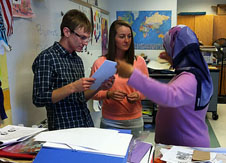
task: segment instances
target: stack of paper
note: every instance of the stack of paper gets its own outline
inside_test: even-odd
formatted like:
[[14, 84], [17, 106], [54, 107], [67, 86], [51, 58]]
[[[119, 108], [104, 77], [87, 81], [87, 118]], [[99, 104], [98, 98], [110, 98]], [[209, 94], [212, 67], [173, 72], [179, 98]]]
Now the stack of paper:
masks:
[[[168, 162], [181, 163], [190, 163], [197, 162], [193, 160], [194, 150], [194, 149], [190, 147], [174, 146], [173, 146], [169, 149], [162, 148], [160, 151], [162, 154], [161, 160], [164, 161]], [[216, 161], [216, 153], [210, 152], [210, 159], [208, 160], [203, 160], [200, 162], [212, 162]]]
[[66, 149], [70, 149], [75, 150], [84, 151], [118, 157], [125, 157], [127, 153], [130, 141], [131, 141], [132, 135], [130, 134], [123, 133], [119, 133], [119, 131], [115, 130], [108, 129], [92, 128], [74, 128], [72, 129], [66, 129], [62, 130], [52, 131], [43, 132], [34, 137], [36, 142], [37, 141], [45, 141], [44, 147], [61, 148]]
[[170, 64], [167, 62], [160, 62], [153, 60], [151, 60], [147, 65], [147, 67], [155, 70], [169, 70], [170, 68]]
[[13, 125], [9, 125], [2, 128], [0, 128], [0, 146], [8, 145], [13, 143], [20, 142], [27, 139], [36, 134], [45, 130], [48, 130], [45, 128], [37, 128], [25, 127]]

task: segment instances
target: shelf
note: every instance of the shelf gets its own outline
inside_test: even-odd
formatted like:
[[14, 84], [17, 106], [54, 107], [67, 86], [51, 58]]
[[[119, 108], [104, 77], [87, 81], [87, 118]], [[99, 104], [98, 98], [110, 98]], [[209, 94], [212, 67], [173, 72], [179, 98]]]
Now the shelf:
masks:
[[97, 6], [90, 4], [81, 0], [71, 0], [71, 1], [79, 4], [90, 8], [93, 6], [100, 10], [100, 12], [104, 14], [109, 15], [109, 12], [103, 9], [102, 9]]
[[206, 12], [181, 12], [177, 14], [181, 16], [194, 15], [206, 15]]

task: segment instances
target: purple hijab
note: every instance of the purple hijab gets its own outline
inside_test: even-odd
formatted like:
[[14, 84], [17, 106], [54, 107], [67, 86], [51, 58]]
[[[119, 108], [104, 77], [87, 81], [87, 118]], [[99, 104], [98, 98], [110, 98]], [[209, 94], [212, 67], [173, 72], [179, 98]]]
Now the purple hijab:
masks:
[[173, 69], [174, 67], [177, 74], [178, 74], [184, 71], [186, 71], [190, 72], [194, 74], [197, 80], [197, 88], [196, 103], [195, 110], [202, 110], [208, 105], [213, 93], [213, 89], [212, 78], [211, 78], [207, 63], [205, 61], [201, 53], [199, 46], [199, 42], [194, 32], [188, 27], [184, 25], [177, 25], [179, 26], [172, 27], [165, 35], [163, 39], [163, 44], [168, 55], [172, 58], [173, 64]]

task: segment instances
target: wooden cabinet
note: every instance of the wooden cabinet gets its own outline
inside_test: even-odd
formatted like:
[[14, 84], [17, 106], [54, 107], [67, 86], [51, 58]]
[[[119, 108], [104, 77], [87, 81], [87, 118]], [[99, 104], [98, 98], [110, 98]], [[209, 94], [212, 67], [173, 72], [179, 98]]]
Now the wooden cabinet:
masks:
[[196, 34], [199, 40], [203, 42], [204, 45], [212, 45], [214, 41], [220, 38], [226, 38], [226, 15], [202, 15], [198, 16], [196, 15], [192, 15], [182, 16], [178, 15], [177, 18], [177, 24], [183, 24], [189, 26]]
[[214, 15], [194, 15], [182, 16], [178, 15], [177, 18], [177, 24], [183, 24], [189, 26], [196, 34], [199, 40], [200, 41], [205, 45], [212, 45], [213, 41], [213, 23]]
[[[215, 41], [220, 38], [226, 38], [226, 15], [199, 15], [201, 16], [194, 15], [190, 15], [182, 16], [178, 15], [177, 18], [177, 24], [183, 24], [189, 26], [196, 34], [199, 40], [205, 45], [212, 45], [214, 41]], [[226, 95], [226, 65], [225, 63], [222, 78], [221, 88], [221, 92], [220, 93], [220, 89], [221, 71], [219, 75], [219, 80], [218, 95]], [[218, 66], [219, 70], [221, 70], [221, 66]]]
[[[219, 80], [218, 84], [219, 82], [218, 87], [219, 85], [218, 90], [218, 95], [226, 95], [226, 65], [224, 65], [223, 69], [222, 78], [222, 82], [221, 79], [221, 66], [217, 66], [217, 67], [220, 71], [219, 76]], [[220, 87], [220, 82], [221, 84], [221, 90]]]
[[[214, 22], [213, 35], [213, 39], [214, 41], [219, 39], [222, 38], [226, 38], [226, 15], [218, 15], [214, 16]], [[226, 65], [224, 62], [222, 77], [222, 82], [221, 79], [221, 65], [218, 66], [218, 67], [220, 71], [219, 80], [219, 85], [218, 94], [220, 95], [224, 95], [225, 97], [226, 93]], [[226, 54], [224, 54], [224, 61], [226, 57]], [[221, 83], [221, 90], [220, 87], [220, 81]]]
[[226, 15], [218, 15], [214, 16], [213, 36], [213, 41], [214, 41], [220, 38], [226, 38]]
[[181, 25], [186, 25], [192, 29], [194, 32], [195, 30], [195, 16], [191, 15], [183, 16], [178, 15], [177, 18], [177, 24], [179, 25], [183, 24]]

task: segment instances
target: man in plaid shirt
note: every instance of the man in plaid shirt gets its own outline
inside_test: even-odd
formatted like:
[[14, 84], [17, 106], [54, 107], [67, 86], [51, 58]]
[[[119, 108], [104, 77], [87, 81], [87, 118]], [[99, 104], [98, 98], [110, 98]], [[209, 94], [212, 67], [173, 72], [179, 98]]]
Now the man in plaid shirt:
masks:
[[86, 46], [90, 40], [90, 35], [92, 31], [92, 26], [85, 14], [77, 10], [74, 9], [67, 12], [64, 16], [60, 27], [61, 31], [61, 38], [59, 42], [55, 42], [52, 46], [42, 51], [36, 58], [33, 63], [32, 68], [34, 74], [33, 89], [33, 102], [37, 107], [41, 107], [45, 106], [47, 111], [48, 125], [49, 130], [54, 130], [78, 127], [90, 127], [94, 126], [90, 113], [87, 106], [86, 101], [92, 97], [96, 93], [100, 90], [104, 90], [109, 89], [112, 85], [114, 80], [113, 77], [106, 81], [96, 90], [89, 90], [90, 86], [94, 83], [95, 79], [90, 77], [85, 79], [84, 74], [84, 69], [83, 62], [76, 52], [81, 52], [84, 46]]

